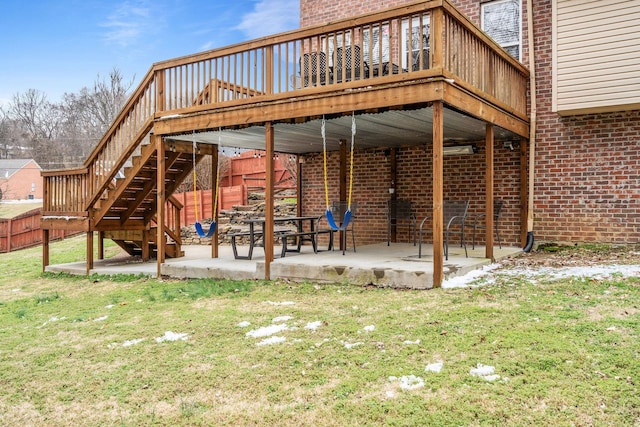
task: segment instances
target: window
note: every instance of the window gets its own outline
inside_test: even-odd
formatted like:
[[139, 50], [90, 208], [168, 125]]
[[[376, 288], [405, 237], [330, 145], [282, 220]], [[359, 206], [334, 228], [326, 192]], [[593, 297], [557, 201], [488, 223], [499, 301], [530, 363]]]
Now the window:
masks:
[[498, 0], [482, 4], [481, 11], [481, 19], [482, 29], [510, 54], [516, 59], [520, 60], [521, 52], [521, 8], [519, 0]]
[[[425, 14], [422, 18], [416, 17], [411, 20], [411, 35], [409, 32], [409, 20], [404, 20], [402, 24], [402, 29], [404, 40], [403, 45], [402, 64], [402, 68], [406, 70], [410, 67], [413, 71], [421, 69], [429, 69], [429, 34], [430, 16]], [[422, 32], [419, 28], [422, 21]], [[422, 56], [422, 64], [420, 64], [420, 56]]]

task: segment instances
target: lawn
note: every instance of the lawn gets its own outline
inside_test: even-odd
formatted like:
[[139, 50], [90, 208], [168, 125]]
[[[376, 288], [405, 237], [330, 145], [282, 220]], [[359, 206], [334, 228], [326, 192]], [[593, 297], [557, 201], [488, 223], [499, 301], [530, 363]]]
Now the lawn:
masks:
[[[640, 426], [640, 279], [623, 266], [610, 267], [607, 274], [575, 276], [555, 273], [552, 266], [532, 270], [502, 267], [480, 277], [474, 286], [426, 291], [399, 291], [366, 287], [252, 281], [160, 280], [138, 277], [77, 277], [40, 274], [39, 247], [0, 256], [0, 425], [243, 426], [418, 426], [543, 425], [566, 426]], [[54, 243], [52, 264], [82, 258], [84, 238]]]
[[33, 203], [0, 203], [0, 218], [4, 218], [9, 219], [27, 212], [34, 209], [41, 208], [43, 204], [40, 202]]

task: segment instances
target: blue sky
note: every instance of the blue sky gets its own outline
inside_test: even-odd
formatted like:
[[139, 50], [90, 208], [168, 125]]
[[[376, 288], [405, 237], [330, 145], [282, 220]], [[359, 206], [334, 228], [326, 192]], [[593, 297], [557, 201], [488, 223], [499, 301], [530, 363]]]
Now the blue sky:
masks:
[[133, 79], [135, 87], [155, 62], [194, 53], [289, 30], [299, 28], [299, 0], [48, 0], [28, 1], [7, 0], [0, 9], [0, 106], [10, 101], [14, 94], [36, 89], [45, 93], [49, 102], [59, 102], [65, 92], [74, 93], [85, 87], [91, 87], [97, 78], [106, 78], [114, 67], [119, 69], [127, 82]]

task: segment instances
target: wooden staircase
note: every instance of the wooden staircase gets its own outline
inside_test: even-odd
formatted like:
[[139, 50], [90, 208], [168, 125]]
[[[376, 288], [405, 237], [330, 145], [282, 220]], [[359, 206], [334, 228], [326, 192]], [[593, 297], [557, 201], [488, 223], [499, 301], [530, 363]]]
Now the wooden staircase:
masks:
[[[163, 140], [153, 134], [156, 104], [162, 102], [156, 90], [157, 76], [150, 71], [105, 135], [92, 152], [82, 168], [42, 172], [44, 189], [43, 212], [41, 223], [44, 234], [44, 266], [48, 265], [48, 231], [58, 229], [88, 232], [87, 264], [93, 264], [92, 236], [98, 231], [99, 241], [98, 259], [102, 257], [102, 239], [110, 238], [130, 254], [139, 255], [145, 260], [158, 256], [158, 248], [163, 247], [162, 258], [183, 256], [180, 228], [180, 211], [183, 207], [179, 201], [171, 196], [186, 177], [194, 170], [194, 149], [196, 166], [206, 155], [213, 155], [217, 162], [217, 146], [187, 142]], [[158, 206], [160, 199], [166, 203], [160, 217]], [[158, 217], [162, 218], [162, 238], [158, 233]]]

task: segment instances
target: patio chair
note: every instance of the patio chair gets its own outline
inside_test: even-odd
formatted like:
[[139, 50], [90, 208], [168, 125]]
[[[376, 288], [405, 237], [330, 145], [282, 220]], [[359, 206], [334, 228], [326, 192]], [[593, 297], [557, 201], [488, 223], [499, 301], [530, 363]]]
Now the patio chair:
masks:
[[[445, 260], [448, 260], [449, 248], [449, 236], [451, 232], [459, 231], [461, 245], [465, 250], [465, 256], [468, 257], [465, 238], [464, 234], [465, 230], [465, 225], [469, 205], [469, 201], [445, 201], [443, 205], [443, 223], [445, 230], [445, 238], [443, 243], [444, 249]], [[423, 228], [425, 222], [433, 216], [427, 216], [421, 222], [419, 230], [419, 258], [421, 258], [421, 251]]]
[[[504, 204], [503, 200], [494, 200], [493, 207], [494, 229], [499, 245], [501, 249], [501, 241], [500, 236], [498, 230], [498, 223], [500, 216], [501, 211]], [[474, 219], [473, 224], [472, 245], [472, 249], [475, 249], [475, 243], [476, 229], [485, 229], [485, 224], [484, 220], [485, 214], [483, 213], [475, 216]]]
[[[327, 60], [325, 52], [312, 52], [303, 54], [301, 61], [301, 65], [300, 69], [303, 85], [304, 87], [313, 86], [319, 84], [324, 85], [326, 81]], [[319, 81], [317, 80], [319, 75]]]
[[390, 245], [390, 241], [392, 228], [398, 229], [399, 228], [407, 228], [410, 241], [412, 232], [413, 236], [413, 244], [416, 245], [416, 217], [412, 209], [412, 202], [409, 200], [389, 200], [387, 204], [387, 221], [388, 225], [387, 229], [388, 235], [387, 244]]
[[[356, 80], [360, 79], [361, 68], [361, 51], [360, 46], [354, 45], [356, 46], [347, 46], [344, 50], [344, 55], [343, 53], [343, 48], [339, 46], [336, 50], [336, 57], [334, 70], [334, 74], [337, 82]], [[368, 73], [366, 63], [362, 63], [362, 67], [366, 70], [364, 70], [366, 78]], [[343, 56], [344, 56], [345, 74], [343, 80]], [[352, 53], [352, 47], [353, 49], [353, 56]]]

